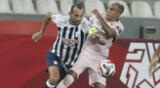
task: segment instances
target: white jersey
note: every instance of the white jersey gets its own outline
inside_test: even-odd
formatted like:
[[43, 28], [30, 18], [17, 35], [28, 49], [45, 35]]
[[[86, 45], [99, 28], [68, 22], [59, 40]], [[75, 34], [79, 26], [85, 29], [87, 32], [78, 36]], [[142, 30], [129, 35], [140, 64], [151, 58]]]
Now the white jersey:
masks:
[[[106, 85], [106, 78], [102, 77], [102, 75], [98, 74], [98, 70], [97, 70], [99, 65], [101, 62], [102, 61], [108, 57], [109, 51], [110, 48], [113, 42], [113, 38], [110, 38], [108, 39], [105, 37], [106, 35], [106, 34], [103, 30], [101, 25], [100, 24], [98, 20], [95, 16], [91, 17], [90, 21], [91, 21], [93, 25], [92, 26], [96, 28], [97, 28], [98, 31], [105, 35], [103, 36], [106, 40], [107, 42], [107, 44], [105, 45], [101, 45], [94, 42], [95, 41], [91, 39], [89, 35], [83, 47], [81, 54], [80, 54], [79, 58], [75, 64], [71, 69], [73, 70], [77, 73], [78, 77], [83, 71], [87, 69], [88, 70], [89, 78], [89, 85], [93, 86], [93, 82], [94, 83], [98, 82], [104, 84], [102, 85]], [[106, 21], [107, 24], [115, 31], [117, 36], [124, 30], [124, 28], [120, 21], [108, 22]]]
[[[104, 36], [107, 36], [105, 32], [104, 32], [100, 23], [96, 17], [95, 15], [91, 17], [90, 20], [92, 24], [93, 27], [98, 28], [96, 29], [104, 35], [103, 38], [105, 38], [107, 42], [107, 43], [106, 45], [102, 45], [94, 43], [91, 39], [92, 38], [88, 37], [83, 49], [82, 53], [90, 53], [87, 55], [91, 55], [96, 57], [96, 55], [105, 57], [106, 58], [108, 56], [110, 47], [111, 47], [113, 42], [114, 38], [110, 38], [108, 39]], [[120, 34], [124, 29], [124, 27], [120, 21], [109, 22], [105, 20], [108, 25], [115, 31], [117, 36], [121, 35]], [[103, 15], [102, 17], [104, 17]]]
[[69, 16], [64, 16], [60, 14], [53, 14], [51, 21], [55, 23], [57, 25], [58, 29], [58, 34], [56, 39], [54, 43], [51, 51], [52, 53], [56, 53], [60, 58], [63, 63], [65, 63], [65, 65], [72, 66], [74, 64], [78, 57], [81, 51], [81, 49], [86, 39], [88, 26], [89, 26], [89, 23], [87, 19], [83, 18], [80, 24], [78, 25], [80, 26], [72, 25], [69, 23]]

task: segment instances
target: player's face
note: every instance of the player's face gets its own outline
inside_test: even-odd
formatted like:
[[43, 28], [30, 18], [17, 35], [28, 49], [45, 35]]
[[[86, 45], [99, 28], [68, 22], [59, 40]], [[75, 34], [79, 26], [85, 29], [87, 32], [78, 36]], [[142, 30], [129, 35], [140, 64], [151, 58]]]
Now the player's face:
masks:
[[117, 5], [115, 4], [111, 4], [108, 8], [106, 17], [108, 21], [109, 20], [114, 21], [118, 19], [121, 14], [121, 12]]
[[84, 9], [80, 9], [76, 7], [75, 7], [73, 11], [69, 13], [70, 15], [70, 21], [72, 25], [79, 25], [80, 24], [82, 19], [84, 15]]

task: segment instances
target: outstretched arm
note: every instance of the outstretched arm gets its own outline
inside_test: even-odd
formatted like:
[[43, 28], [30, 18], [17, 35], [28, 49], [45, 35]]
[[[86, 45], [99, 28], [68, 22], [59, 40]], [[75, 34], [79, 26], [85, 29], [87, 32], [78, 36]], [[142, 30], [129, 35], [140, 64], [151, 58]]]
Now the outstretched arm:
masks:
[[44, 18], [41, 28], [40, 32], [37, 32], [32, 35], [32, 40], [34, 40], [36, 42], [40, 39], [42, 38], [48, 24], [51, 19], [52, 13], [49, 12]]
[[104, 20], [100, 14], [97, 9], [95, 9], [91, 12], [94, 13], [101, 24], [103, 29], [110, 37], [114, 37], [116, 34], [116, 32], [110, 28], [110, 27]]
[[159, 46], [155, 52], [154, 53], [151, 59], [151, 62], [149, 68], [149, 75], [151, 75], [152, 69], [154, 69], [158, 62], [157, 58], [160, 54], [160, 44]]

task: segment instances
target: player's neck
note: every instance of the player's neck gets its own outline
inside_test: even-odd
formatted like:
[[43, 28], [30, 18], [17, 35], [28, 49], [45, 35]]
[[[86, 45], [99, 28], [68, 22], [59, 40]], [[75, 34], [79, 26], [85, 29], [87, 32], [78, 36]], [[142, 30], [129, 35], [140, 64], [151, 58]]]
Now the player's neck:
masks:
[[111, 22], [118, 21], [118, 19], [116, 18], [111, 19], [113, 18], [109, 18], [105, 17], [105, 19], [106, 21]]
[[73, 21], [69, 18], [69, 24], [71, 25], [75, 25]]
[[110, 22], [114, 22], [118, 20], [116, 19], [106, 19], [106, 21]]

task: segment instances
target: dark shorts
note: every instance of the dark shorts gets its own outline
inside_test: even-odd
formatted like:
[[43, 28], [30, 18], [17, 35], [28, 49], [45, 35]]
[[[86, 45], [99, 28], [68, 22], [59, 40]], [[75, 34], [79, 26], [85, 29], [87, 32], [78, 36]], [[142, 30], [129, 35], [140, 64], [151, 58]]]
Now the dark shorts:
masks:
[[49, 51], [47, 57], [47, 63], [48, 67], [53, 66], [57, 66], [59, 68], [61, 79], [63, 79], [68, 72], [68, 71], [64, 65], [63, 67], [63, 64], [61, 62], [61, 58], [56, 55], [56, 54]]

